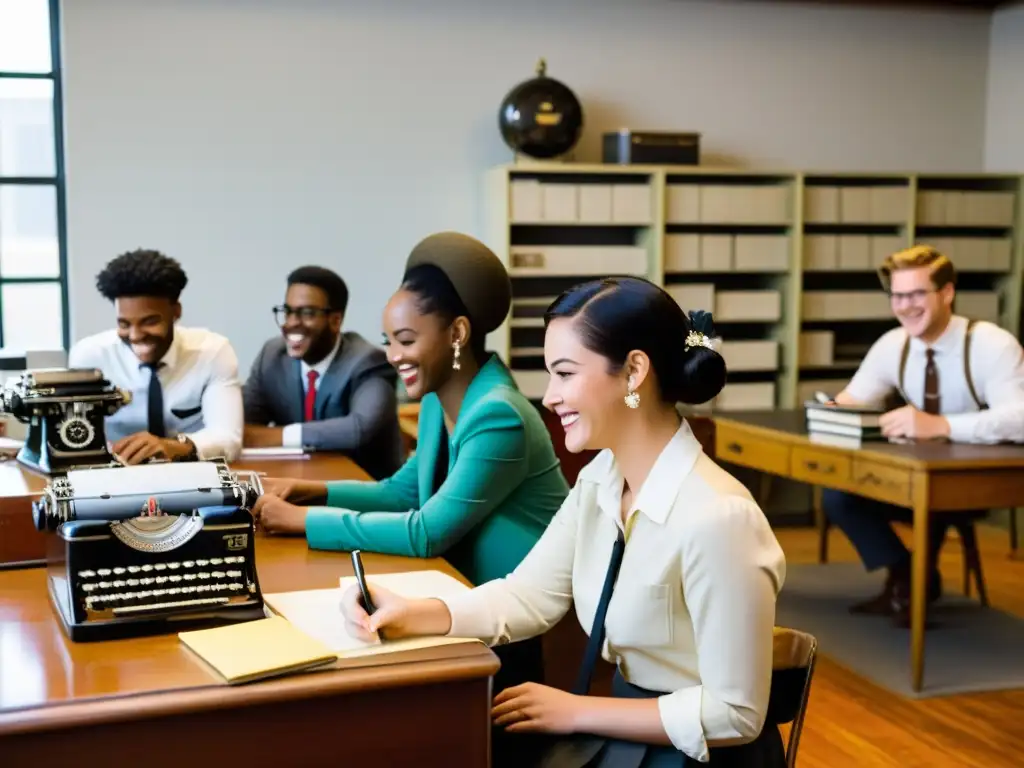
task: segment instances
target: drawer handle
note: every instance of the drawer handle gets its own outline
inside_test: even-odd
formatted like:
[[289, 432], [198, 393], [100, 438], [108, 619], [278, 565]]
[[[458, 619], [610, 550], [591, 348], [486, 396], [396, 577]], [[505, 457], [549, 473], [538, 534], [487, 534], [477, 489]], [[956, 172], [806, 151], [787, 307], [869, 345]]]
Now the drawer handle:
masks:
[[805, 467], [811, 471], [819, 471], [824, 474], [831, 474], [835, 472], [835, 465], [828, 465], [827, 468], [821, 468], [817, 461], [805, 461]]
[[743, 447], [739, 443], [733, 442], [726, 446], [727, 451], [738, 454], [741, 454], [743, 451]]
[[881, 485], [883, 482], [882, 478], [879, 477], [870, 472], [859, 478], [859, 482], [868, 483], [875, 485]]

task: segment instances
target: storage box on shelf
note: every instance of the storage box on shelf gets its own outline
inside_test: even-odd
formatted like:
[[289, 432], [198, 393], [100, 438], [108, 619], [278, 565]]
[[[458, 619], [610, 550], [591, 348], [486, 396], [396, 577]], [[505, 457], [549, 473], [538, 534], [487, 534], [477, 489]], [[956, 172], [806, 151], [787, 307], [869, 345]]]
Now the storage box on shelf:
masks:
[[729, 384], [710, 406], [716, 409], [773, 409], [778, 403], [778, 385], [793, 373], [780, 355], [786, 337], [787, 285], [793, 262], [794, 175], [746, 172], [705, 172], [701, 169], [666, 170], [663, 278], [666, 289], [684, 309], [711, 309], [724, 340], [721, 349], [730, 372]]
[[886, 256], [909, 245], [913, 206], [913, 181], [907, 175], [805, 174], [802, 178], [802, 276], [797, 360], [800, 372], [796, 403], [804, 402], [808, 390], [834, 393], [843, 387], [873, 341], [894, 323], [888, 300], [878, 282], [876, 269]]
[[548, 382], [543, 363], [543, 311], [561, 290], [591, 276], [639, 274], [663, 285], [685, 310], [713, 310], [730, 374], [729, 384], [712, 405], [715, 409], [794, 407], [818, 389], [835, 392], [846, 384], [872, 342], [895, 322], [875, 270], [887, 255], [914, 242], [929, 242], [950, 255], [960, 269], [957, 310], [972, 317], [994, 320], [1018, 335], [1020, 322], [1022, 254], [1020, 177], [999, 175], [941, 176], [936, 175], [776, 172], [694, 167], [533, 163], [499, 166], [487, 176], [485, 239], [507, 264], [514, 284], [511, 319], [488, 340], [511, 366], [521, 387], [531, 398], [540, 399]]
[[488, 341], [509, 362], [521, 389], [532, 399], [541, 399], [548, 379], [543, 364], [543, 311], [563, 289], [589, 278], [615, 274], [637, 275], [660, 282], [659, 270], [661, 231], [661, 178], [654, 172], [629, 167], [587, 168], [562, 164], [502, 166], [488, 176], [487, 243], [504, 259], [513, 282], [513, 306], [509, 320]]
[[995, 322], [1016, 332], [1019, 327], [1021, 304], [1020, 260], [1019, 256], [1020, 240], [1018, 233], [1020, 204], [1020, 177], [1001, 175], [967, 176], [919, 175], [917, 179], [914, 242], [930, 244], [947, 254], [955, 262], [959, 273], [956, 310], [972, 318]]

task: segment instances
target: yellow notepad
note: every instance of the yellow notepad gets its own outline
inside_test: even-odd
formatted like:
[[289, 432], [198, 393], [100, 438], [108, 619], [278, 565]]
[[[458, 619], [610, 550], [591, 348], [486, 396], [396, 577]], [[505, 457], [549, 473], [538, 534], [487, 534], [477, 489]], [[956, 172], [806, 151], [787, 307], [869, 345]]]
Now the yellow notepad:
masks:
[[209, 629], [180, 632], [179, 639], [225, 678], [228, 683], [237, 684], [308, 669], [334, 662], [338, 655], [321, 642], [311, 637], [280, 616], [270, 618], [261, 619]]

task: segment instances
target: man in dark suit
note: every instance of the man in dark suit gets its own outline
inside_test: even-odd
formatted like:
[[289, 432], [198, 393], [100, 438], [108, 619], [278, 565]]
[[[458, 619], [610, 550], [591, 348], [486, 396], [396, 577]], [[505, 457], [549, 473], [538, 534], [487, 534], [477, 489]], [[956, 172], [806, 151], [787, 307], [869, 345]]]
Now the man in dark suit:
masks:
[[296, 269], [288, 276], [285, 303], [273, 309], [282, 335], [266, 342], [255, 361], [243, 389], [245, 423], [244, 445], [252, 447], [282, 446], [345, 452], [376, 480], [393, 475], [402, 461], [403, 447], [397, 412], [396, 385], [397, 375], [381, 348], [370, 344], [358, 334], [341, 330], [349, 292], [342, 278], [327, 268], [307, 266]]

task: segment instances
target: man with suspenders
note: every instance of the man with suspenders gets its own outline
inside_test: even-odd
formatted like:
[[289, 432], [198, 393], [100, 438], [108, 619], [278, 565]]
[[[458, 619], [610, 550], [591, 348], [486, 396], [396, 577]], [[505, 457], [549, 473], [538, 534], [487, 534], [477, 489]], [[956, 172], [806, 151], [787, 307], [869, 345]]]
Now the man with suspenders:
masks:
[[[879, 421], [885, 437], [919, 440], [943, 439], [966, 443], [1024, 443], [1024, 351], [1016, 338], [991, 322], [973, 321], [953, 313], [956, 273], [951, 260], [930, 246], [915, 246], [887, 257], [878, 274], [900, 325], [874, 342], [848, 386], [834, 398], [837, 404], [883, 407], [895, 393], [904, 403], [885, 412]], [[906, 624], [909, 607], [910, 554], [890, 524], [894, 521], [911, 522], [912, 511], [840, 491], [825, 490], [821, 501], [828, 520], [846, 533], [868, 571], [887, 568], [887, 578], [882, 594], [851, 607], [851, 612], [893, 616], [897, 623]], [[954, 516], [939, 514], [932, 517], [929, 557], [928, 601], [932, 602], [941, 595], [941, 580], [937, 567], [937, 556]]]

